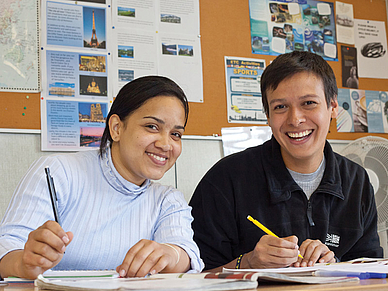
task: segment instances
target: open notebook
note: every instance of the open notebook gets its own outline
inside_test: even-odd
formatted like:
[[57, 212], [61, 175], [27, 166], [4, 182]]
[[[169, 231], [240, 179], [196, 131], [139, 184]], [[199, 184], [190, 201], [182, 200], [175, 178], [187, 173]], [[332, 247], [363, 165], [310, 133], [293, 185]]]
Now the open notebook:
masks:
[[44, 290], [133, 290], [228, 290], [255, 289], [258, 284], [257, 277], [247, 276], [244, 274], [237, 274], [228, 278], [226, 275], [219, 276], [206, 273], [192, 274], [183, 273], [185, 274], [162, 274], [152, 275], [145, 278], [129, 278], [107, 277], [83, 277], [77, 276], [72, 278], [67, 276], [60, 278], [49, 278], [40, 274], [34, 284]]
[[291, 277], [283, 274], [259, 272], [233, 272], [205, 273], [181, 273], [159, 274], [151, 275], [146, 278], [128, 278], [106, 277], [85, 277], [77, 276], [73, 278], [66, 276], [59, 278], [50, 278], [40, 275], [35, 283], [40, 289], [55, 290], [226, 290], [253, 289], [257, 287], [259, 280], [282, 282], [295, 283], [315, 284], [324, 283], [333, 283], [353, 281], [358, 281], [358, 278], [336, 277], [315, 277], [311, 276], [301, 277]]

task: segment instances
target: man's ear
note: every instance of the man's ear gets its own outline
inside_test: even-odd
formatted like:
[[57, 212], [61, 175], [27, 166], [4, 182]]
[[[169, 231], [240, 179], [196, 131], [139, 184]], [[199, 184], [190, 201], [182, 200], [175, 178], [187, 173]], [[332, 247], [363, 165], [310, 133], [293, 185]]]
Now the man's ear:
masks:
[[109, 127], [110, 133], [112, 140], [117, 142], [121, 139], [120, 138], [123, 128], [123, 123], [120, 118], [117, 114], [114, 114], [110, 117], [109, 122]]
[[269, 127], [270, 126], [271, 127], [270, 123], [270, 119], [268, 114], [266, 114], [267, 122]]
[[335, 95], [335, 98], [331, 100], [331, 110], [332, 110], [331, 114], [331, 118], [336, 118], [338, 113], [338, 108], [339, 106], [338, 101]]

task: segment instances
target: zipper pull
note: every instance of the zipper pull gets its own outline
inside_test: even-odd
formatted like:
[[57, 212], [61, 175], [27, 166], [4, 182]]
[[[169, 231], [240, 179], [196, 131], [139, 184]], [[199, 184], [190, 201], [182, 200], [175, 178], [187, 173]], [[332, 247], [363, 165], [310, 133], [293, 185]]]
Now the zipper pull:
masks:
[[308, 221], [310, 226], [315, 226], [315, 224], [312, 218], [312, 207], [310, 201], [311, 200], [308, 200], [307, 215]]

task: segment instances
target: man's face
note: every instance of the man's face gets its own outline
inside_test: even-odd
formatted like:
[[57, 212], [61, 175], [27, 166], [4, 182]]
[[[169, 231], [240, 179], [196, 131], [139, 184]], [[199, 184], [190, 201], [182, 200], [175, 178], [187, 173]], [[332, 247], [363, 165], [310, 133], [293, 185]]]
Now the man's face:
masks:
[[310, 173], [315, 171], [318, 167], [323, 157], [323, 150], [330, 124], [331, 118], [336, 118], [338, 107], [338, 101], [333, 99], [327, 107], [322, 80], [314, 74], [305, 72], [301, 72], [294, 75], [282, 81], [276, 89], [277, 90], [267, 92], [269, 108], [268, 122], [272, 130], [274, 136], [280, 145], [282, 156], [287, 168], [302, 173]]

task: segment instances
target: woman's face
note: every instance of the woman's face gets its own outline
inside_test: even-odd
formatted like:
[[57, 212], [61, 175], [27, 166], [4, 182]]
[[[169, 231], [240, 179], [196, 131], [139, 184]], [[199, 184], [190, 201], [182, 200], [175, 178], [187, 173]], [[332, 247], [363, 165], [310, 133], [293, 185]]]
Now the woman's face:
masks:
[[110, 131], [113, 141], [111, 150], [113, 163], [119, 174], [127, 180], [139, 186], [147, 179], [157, 180], [163, 177], [164, 173], [172, 167], [181, 153], [181, 138], [184, 132], [185, 114], [183, 105], [178, 98], [169, 96], [158, 96], [150, 99], [123, 121], [116, 115], [112, 115], [109, 121]]

